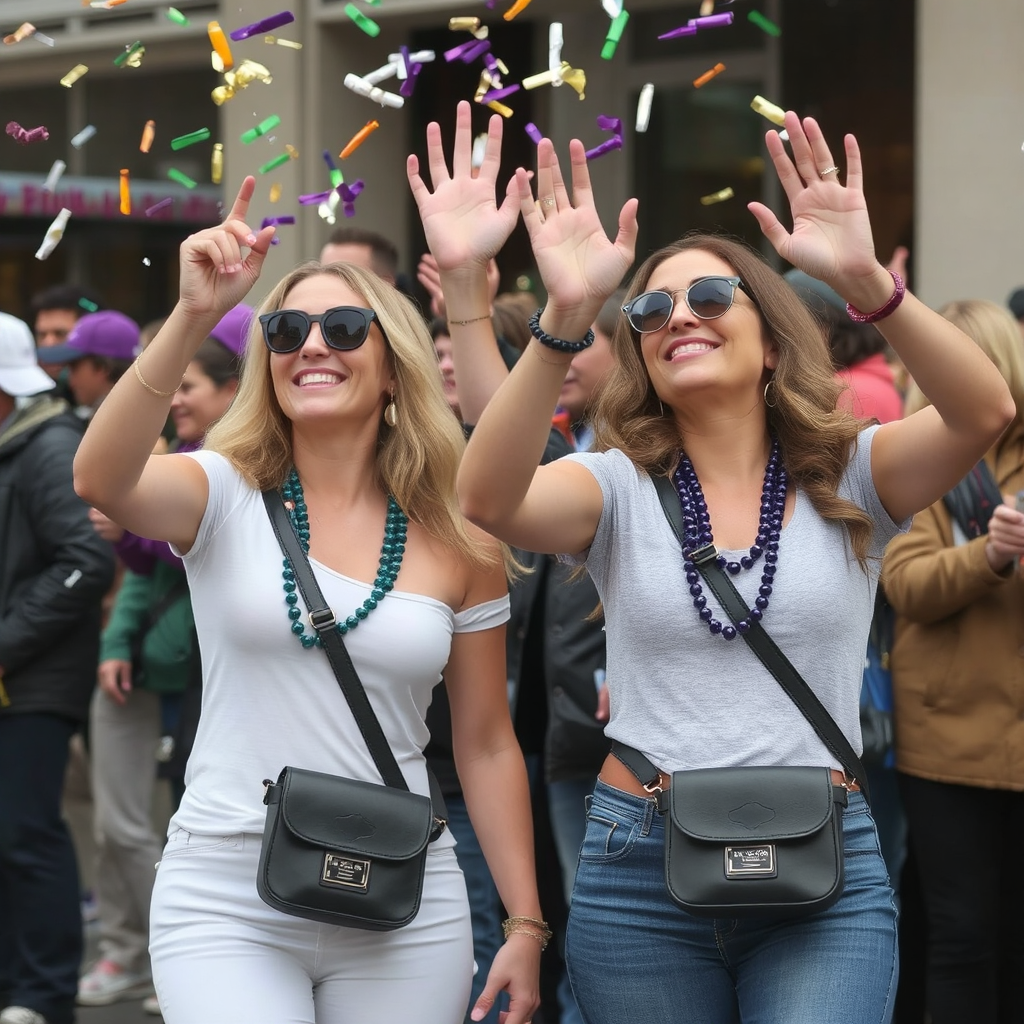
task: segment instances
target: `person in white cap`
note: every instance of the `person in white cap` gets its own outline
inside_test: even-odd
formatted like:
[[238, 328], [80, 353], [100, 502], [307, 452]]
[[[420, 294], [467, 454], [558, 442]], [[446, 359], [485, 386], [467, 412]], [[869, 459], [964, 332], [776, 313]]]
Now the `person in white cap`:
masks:
[[83, 949], [77, 866], [73, 843], [61, 815], [60, 802], [70, 738], [85, 719], [96, 676], [102, 598], [113, 582], [114, 558], [110, 544], [97, 536], [88, 519], [88, 508], [74, 492], [72, 465], [83, 427], [64, 401], [51, 395], [55, 382], [38, 366], [32, 333], [24, 322], [0, 312], [0, 778], [16, 782], [0, 786], [0, 1016], [1, 1024], [71, 1024]]

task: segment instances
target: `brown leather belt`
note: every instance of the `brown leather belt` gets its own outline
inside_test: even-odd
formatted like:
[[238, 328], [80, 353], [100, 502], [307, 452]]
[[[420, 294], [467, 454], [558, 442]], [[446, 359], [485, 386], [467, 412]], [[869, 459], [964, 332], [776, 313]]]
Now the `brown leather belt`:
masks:
[[[650, 797], [654, 794], [645, 790], [639, 781], [626, 766], [613, 755], [608, 754], [599, 775], [600, 780], [612, 787], [640, 797]], [[856, 781], [847, 779], [841, 770], [831, 769], [832, 785], [841, 786], [852, 792], [860, 792], [860, 786]], [[663, 791], [670, 787], [671, 776], [662, 771], [660, 779], [660, 786]]]

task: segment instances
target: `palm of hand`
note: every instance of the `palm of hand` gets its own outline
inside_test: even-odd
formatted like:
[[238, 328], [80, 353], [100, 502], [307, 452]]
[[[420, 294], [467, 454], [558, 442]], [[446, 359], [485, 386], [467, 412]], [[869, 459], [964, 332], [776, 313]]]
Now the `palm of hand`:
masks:
[[[862, 193], [824, 183], [806, 189], [792, 201], [793, 228], [784, 251], [780, 249], [780, 255], [820, 280], [835, 279], [840, 271], [851, 276], [869, 273], [874, 265], [874, 248], [866, 204]], [[850, 253], [866, 253], [863, 267], [849, 265]]]
[[518, 212], [514, 209], [501, 209], [495, 205], [493, 182], [479, 179], [454, 179], [444, 182], [421, 202], [420, 214], [428, 246], [441, 271], [453, 270], [471, 263], [484, 265], [500, 251], [515, 223]]

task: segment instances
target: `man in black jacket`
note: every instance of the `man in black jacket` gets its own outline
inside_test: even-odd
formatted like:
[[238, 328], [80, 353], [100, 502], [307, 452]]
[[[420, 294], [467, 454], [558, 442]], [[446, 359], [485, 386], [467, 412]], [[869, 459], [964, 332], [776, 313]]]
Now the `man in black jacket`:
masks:
[[88, 519], [88, 509], [73, 490], [72, 463], [81, 435], [81, 424], [64, 402], [47, 394], [55, 384], [38, 366], [32, 336], [26, 324], [0, 312], [0, 781], [0, 1008], [0, 1024], [70, 1024], [73, 1020], [82, 947], [77, 865], [71, 838], [61, 817], [60, 800], [70, 738], [86, 715], [96, 676], [101, 600], [113, 581], [114, 561], [111, 546], [97, 536]]

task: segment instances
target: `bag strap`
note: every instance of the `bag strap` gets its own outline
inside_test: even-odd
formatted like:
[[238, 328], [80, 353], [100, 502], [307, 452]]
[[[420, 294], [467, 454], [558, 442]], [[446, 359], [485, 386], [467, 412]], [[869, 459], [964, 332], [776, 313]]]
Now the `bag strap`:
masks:
[[340, 635], [335, 628], [336, 619], [315, 578], [307, 556], [300, 544], [278, 490], [269, 490], [261, 492], [277, 539], [294, 572], [300, 593], [309, 611], [309, 620], [316, 632], [375, 764], [386, 786], [405, 791], [409, 789]]
[[987, 533], [989, 522], [997, 506], [1002, 503], [1002, 494], [987, 462], [983, 459], [951, 490], [942, 499], [951, 517], [960, 527], [966, 539], [972, 539]]
[[[752, 622], [749, 630], [741, 635], [762, 663], [771, 673], [811, 725], [821, 740], [859, 785], [867, 798], [867, 782], [864, 766], [846, 737], [822, 703], [759, 622]], [[717, 564], [718, 551], [712, 544], [691, 553], [691, 559], [734, 624], [747, 617], [749, 609], [727, 574]], [[667, 477], [660, 476], [653, 479], [663, 510], [677, 538], [685, 549], [684, 525], [678, 495], [674, 486]]]

